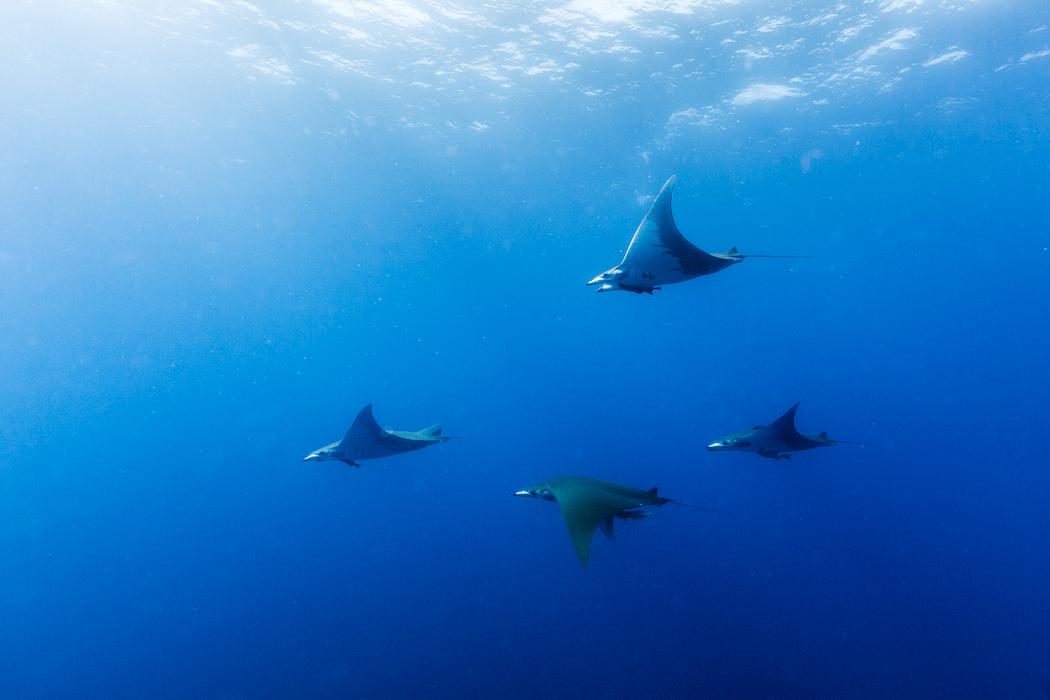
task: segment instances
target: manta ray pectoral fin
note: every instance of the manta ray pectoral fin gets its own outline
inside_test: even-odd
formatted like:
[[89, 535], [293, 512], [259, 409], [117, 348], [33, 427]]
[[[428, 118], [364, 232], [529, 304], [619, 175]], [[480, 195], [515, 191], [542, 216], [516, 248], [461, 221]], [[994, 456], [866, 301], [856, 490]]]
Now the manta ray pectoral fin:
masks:
[[767, 427], [763, 429], [770, 436], [787, 444], [792, 444], [796, 441], [802, 438], [795, 426], [795, 415], [801, 402], [797, 402], [781, 416]]
[[422, 434], [431, 437], [438, 438], [442, 436], [442, 425], [439, 423], [424, 428], [419, 431]]
[[611, 492], [599, 485], [574, 483], [560, 485], [550, 489], [555, 497], [565, 521], [577, 555], [580, 562], [585, 568], [589, 568], [589, 552], [594, 533], [600, 527], [605, 528], [606, 520], [618, 515], [621, 511], [636, 506], [637, 502], [618, 494]]
[[677, 177], [672, 175], [662, 187], [632, 237], [619, 268], [623, 270], [632, 270], [650, 275], [644, 279], [667, 283], [680, 282], [693, 277], [717, 271], [727, 264], [724, 259], [708, 254], [687, 240], [676, 226], [672, 212], [672, 193]]
[[769, 427], [789, 425], [794, 426], [795, 416], [800, 405], [800, 400], [790, 407], [786, 412], [770, 425]]
[[368, 404], [361, 410], [348, 430], [340, 444], [342, 446], [348, 447], [358, 440], [373, 440], [379, 438], [383, 438], [389, 435], [376, 421], [373, 415], [372, 404]]
[[570, 524], [569, 529], [571, 538], [580, 563], [585, 569], [589, 568], [589, 550], [594, 531], [594, 528], [587, 529], [586, 527], [574, 526]]

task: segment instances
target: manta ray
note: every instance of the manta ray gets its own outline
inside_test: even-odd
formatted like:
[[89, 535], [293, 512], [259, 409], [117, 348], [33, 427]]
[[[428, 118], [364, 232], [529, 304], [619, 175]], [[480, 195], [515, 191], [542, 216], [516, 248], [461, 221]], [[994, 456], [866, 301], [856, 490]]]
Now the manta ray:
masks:
[[744, 255], [734, 247], [725, 253], [708, 253], [689, 242], [677, 228], [672, 215], [671, 198], [677, 175], [672, 175], [664, 184], [634, 234], [621, 263], [591, 279], [587, 285], [598, 285], [597, 292], [620, 290], [651, 294], [662, 285], [676, 283], [717, 272], [750, 257], [774, 258], [805, 257], [801, 256]]
[[368, 404], [362, 409], [344, 436], [341, 441], [327, 445], [307, 455], [303, 461], [317, 461], [338, 460], [354, 467], [359, 467], [357, 460], [375, 459], [420, 449], [431, 445], [447, 441], [451, 438], [442, 435], [441, 425], [437, 424], [415, 431], [407, 431], [382, 428], [373, 417], [372, 405]]
[[630, 487], [607, 481], [581, 476], [567, 476], [549, 480], [533, 486], [516, 491], [514, 495], [557, 502], [564, 518], [577, 555], [584, 568], [589, 567], [589, 552], [594, 533], [599, 527], [608, 538], [614, 538], [614, 519], [633, 520], [647, 517], [646, 513], [640, 509], [644, 506], [660, 506], [670, 503], [715, 512], [721, 511], [693, 506], [659, 495], [656, 487], [646, 490]]
[[832, 446], [841, 442], [845, 444], [860, 444], [829, 439], [825, 431], [816, 436], [807, 436], [800, 433], [795, 426], [795, 415], [801, 402], [797, 402], [778, 419], [768, 426], [757, 426], [751, 429], [733, 433], [708, 445], [708, 451], [744, 451], [753, 452], [763, 457], [774, 459], [790, 459], [791, 453], [815, 448]]

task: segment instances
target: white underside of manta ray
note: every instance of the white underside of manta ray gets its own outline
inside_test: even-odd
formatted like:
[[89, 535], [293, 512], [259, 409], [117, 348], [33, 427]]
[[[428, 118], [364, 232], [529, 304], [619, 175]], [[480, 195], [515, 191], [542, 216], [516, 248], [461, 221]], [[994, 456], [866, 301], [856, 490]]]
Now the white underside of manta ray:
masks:
[[588, 281], [588, 285], [598, 285], [597, 292], [621, 290], [649, 294], [663, 285], [681, 282], [701, 276], [711, 274], [750, 257], [797, 257], [793, 256], [761, 256], [740, 254], [735, 247], [724, 253], [707, 253], [688, 241], [677, 228], [672, 215], [671, 198], [677, 176], [672, 175], [664, 184], [634, 234], [621, 263]]

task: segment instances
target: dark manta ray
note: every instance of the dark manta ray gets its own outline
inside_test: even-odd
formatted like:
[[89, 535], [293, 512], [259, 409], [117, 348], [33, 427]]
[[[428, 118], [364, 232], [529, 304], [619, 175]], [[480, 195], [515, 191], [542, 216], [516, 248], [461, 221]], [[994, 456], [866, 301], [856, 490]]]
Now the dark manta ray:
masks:
[[[583, 476], [570, 476], [557, 478], [517, 491], [515, 495], [557, 502], [564, 518], [580, 562], [587, 569], [589, 562], [589, 550], [595, 530], [600, 527], [607, 537], [613, 538], [614, 519], [632, 520], [647, 517], [646, 513], [638, 509], [644, 506], [659, 506], [670, 503], [686, 505], [672, 499], [659, 496], [656, 487], [644, 490]], [[703, 510], [714, 510], [691, 506]]]
[[430, 445], [447, 441], [449, 437], [442, 436], [440, 424], [435, 425], [415, 431], [403, 431], [383, 428], [374, 420], [371, 403], [363, 408], [341, 441], [322, 447], [305, 457], [304, 461], [314, 460], [318, 461], [337, 460], [355, 467], [360, 466], [356, 460], [374, 459], [416, 450]]
[[756, 453], [764, 457], [776, 459], [790, 459], [790, 453], [820, 447], [831, 446], [843, 441], [830, 440], [825, 431], [816, 436], [806, 436], [798, 432], [795, 426], [795, 415], [800, 403], [796, 403], [783, 415], [768, 426], [761, 426], [731, 434], [708, 445], [708, 451], [747, 451]]
[[651, 294], [663, 284], [675, 283], [710, 274], [750, 257], [803, 257], [794, 256], [742, 255], [733, 247], [726, 253], [707, 253], [688, 241], [677, 228], [672, 215], [671, 195], [678, 176], [671, 176], [662, 187], [645, 216], [637, 228], [621, 263], [589, 281], [587, 285], [598, 285], [597, 292], [621, 290]]

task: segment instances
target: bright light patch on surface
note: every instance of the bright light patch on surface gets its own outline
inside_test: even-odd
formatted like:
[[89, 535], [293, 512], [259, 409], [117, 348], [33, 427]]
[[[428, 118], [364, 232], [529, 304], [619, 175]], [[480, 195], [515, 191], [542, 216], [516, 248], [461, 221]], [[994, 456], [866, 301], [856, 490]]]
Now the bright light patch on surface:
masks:
[[1026, 53], [1019, 59], [1019, 63], [1026, 63], [1033, 60], [1050, 57], [1050, 48], [1046, 48], [1038, 51]]
[[882, 12], [894, 12], [901, 11], [907, 13], [913, 12], [923, 5], [924, 0], [885, 0], [880, 8]]
[[315, 0], [318, 4], [332, 12], [353, 20], [366, 21], [377, 21], [381, 23], [402, 28], [416, 28], [427, 24], [432, 21], [429, 14], [410, 3], [399, 0], [385, 0], [381, 2], [362, 2], [358, 0]]
[[774, 101], [794, 97], [800, 97], [806, 95], [803, 91], [797, 88], [785, 85], [776, 84], [756, 83], [739, 92], [732, 98], [731, 103], [735, 106], [745, 106], [759, 102]]
[[888, 51], [899, 51], [907, 48], [906, 43], [918, 36], [918, 30], [911, 28], [906, 28], [898, 30], [879, 42], [869, 47], [859, 54], [858, 61], [862, 62], [868, 60]]
[[946, 63], [954, 63], [970, 55], [969, 51], [963, 50], [953, 50], [931, 59], [927, 61], [923, 64], [924, 68]]
[[281, 82], [289, 85], [298, 83], [299, 79], [289, 65], [279, 59], [262, 55], [262, 48], [255, 44], [248, 44], [231, 49], [226, 53], [232, 57], [243, 60], [256, 72], [262, 75], [276, 79]]

